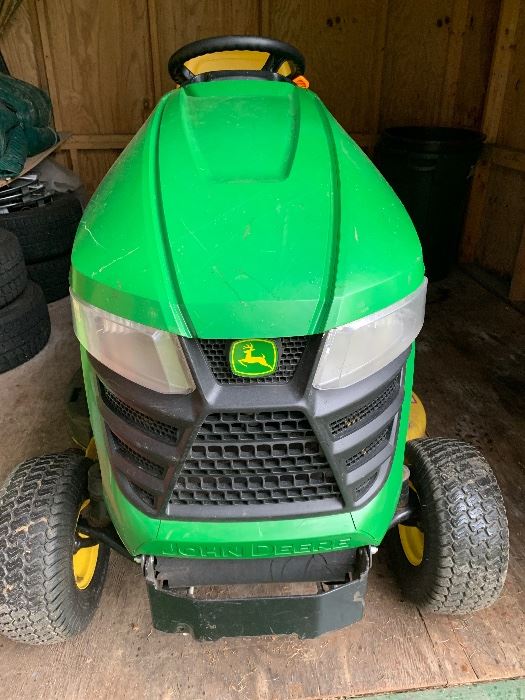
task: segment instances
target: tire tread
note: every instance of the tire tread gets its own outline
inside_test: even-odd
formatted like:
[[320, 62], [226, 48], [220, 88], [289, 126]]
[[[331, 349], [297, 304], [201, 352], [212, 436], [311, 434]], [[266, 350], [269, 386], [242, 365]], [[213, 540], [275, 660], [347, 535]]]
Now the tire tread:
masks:
[[[492, 605], [500, 595], [506, 577], [509, 554], [509, 533], [503, 497], [491, 468], [481, 453], [475, 448], [459, 440], [440, 438], [421, 438], [408, 443], [406, 453], [415, 486], [426, 509], [426, 522], [433, 523], [435, 550], [425, 554], [419, 585], [414, 586], [414, 578], [405, 564], [400, 571], [404, 590], [420, 608], [431, 612], [447, 614], [466, 614]], [[398, 557], [402, 551], [400, 545], [395, 549]]]
[[[48, 644], [61, 642], [85, 628], [93, 612], [93, 605], [72, 604], [71, 591], [74, 584], [71, 562], [75, 513], [83, 497], [86, 486], [86, 461], [82, 454], [69, 452], [30, 459], [17, 466], [0, 490], [0, 633], [15, 641], [31, 644]], [[104, 547], [97, 567], [102, 584], [107, 565], [108, 553]], [[94, 598], [96, 606], [101, 591], [96, 589]]]

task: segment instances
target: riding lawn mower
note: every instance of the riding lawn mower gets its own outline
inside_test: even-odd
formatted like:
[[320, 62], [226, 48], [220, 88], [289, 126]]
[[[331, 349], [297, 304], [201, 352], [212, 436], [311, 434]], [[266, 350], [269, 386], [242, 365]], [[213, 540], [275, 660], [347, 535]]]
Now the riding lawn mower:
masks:
[[427, 285], [419, 240], [410, 219], [389, 185], [307, 85], [302, 54], [288, 43], [260, 37], [228, 36], [197, 41], [178, 50], [168, 63], [176, 88], [165, 96], [106, 176], [83, 215], [72, 254], [71, 299], [75, 332], [80, 344], [83, 378], [69, 397], [77, 449], [30, 459], [15, 468], [0, 491], [0, 632], [11, 639], [34, 644], [60, 642], [85, 628], [98, 605], [112, 549], [142, 567], [155, 628], [211, 641], [225, 636], [287, 634], [312, 637], [352, 624], [362, 618], [368, 574], [378, 547], [386, 549], [406, 599], [428, 612], [464, 615], [494, 603], [501, 591], [508, 563], [508, 529], [502, 497], [491, 469], [477, 449], [455, 439], [427, 437], [424, 407], [412, 391], [415, 343], [423, 323]]

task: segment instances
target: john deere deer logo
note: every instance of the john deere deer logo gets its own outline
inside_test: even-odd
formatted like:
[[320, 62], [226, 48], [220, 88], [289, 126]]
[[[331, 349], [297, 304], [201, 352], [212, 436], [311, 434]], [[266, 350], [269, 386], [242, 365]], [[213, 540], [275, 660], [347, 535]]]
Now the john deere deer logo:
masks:
[[230, 351], [230, 365], [233, 373], [238, 376], [251, 377], [258, 377], [272, 374], [276, 370], [278, 359], [278, 351], [275, 342], [271, 340], [261, 339], [251, 339], [235, 341], [231, 344]]

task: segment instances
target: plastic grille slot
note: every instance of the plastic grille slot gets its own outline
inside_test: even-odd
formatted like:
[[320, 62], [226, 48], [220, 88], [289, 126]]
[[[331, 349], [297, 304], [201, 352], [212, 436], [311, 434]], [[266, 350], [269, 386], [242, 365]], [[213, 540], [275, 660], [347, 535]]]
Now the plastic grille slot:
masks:
[[123, 442], [113, 433], [110, 434], [114, 442], [115, 451], [123, 457], [128, 462], [138, 467], [150, 475], [160, 479], [164, 478], [165, 469], [161, 466], [153, 462], [136, 452]]
[[392, 423], [377, 436], [377, 437], [364, 447], [346, 460], [347, 472], [351, 472], [364, 462], [370, 459], [381, 451], [388, 444], [392, 428]]
[[178, 432], [177, 428], [163, 422], [155, 420], [141, 412], [131, 407], [124, 402], [100, 382], [100, 390], [102, 399], [108, 408], [115, 414], [123, 420], [138, 427], [162, 440], [173, 444], [177, 442]]
[[279, 354], [279, 363], [275, 374], [263, 377], [240, 377], [233, 374], [230, 368], [228, 356], [231, 340], [215, 339], [201, 339], [199, 342], [208, 364], [216, 380], [221, 384], [284, 384], [291, 380], [304, 353], [309, 336], [295, 336], [272, 339], [277, 343]]
[[396, 376], [380, 394], [363, 406], [344, 417], [331, 422], [329, 427], [332, 435], [336, 440], [345, 436], [374, 419], [378, 415], [387, 409], [395, 399], [398, 394], [400, 389], [401, 373], [398, 373]]
[[341, 496], [332, 471], [306, 417], [299, 411], [269, 411], [258, 413], [227, 412], [210, 414], [202, 425], [177, 482], [169, 504], [209, 506], [251, 506], [315, 501], [326, 499], [337, 499], [341, 504]]
[[373, 485], [377, 478], [380, 470], [376, 470], [360, 482], [357, 485], [354, 489], [355, 499], [356, 501], [361, 499], [370, 489]]
[[139, 499], [144, 503], [151, 508], [155, 508], [155, 498], [150, 492], [146, 491], [137, 485], [132, 483], [130, 483], [132, 490]]

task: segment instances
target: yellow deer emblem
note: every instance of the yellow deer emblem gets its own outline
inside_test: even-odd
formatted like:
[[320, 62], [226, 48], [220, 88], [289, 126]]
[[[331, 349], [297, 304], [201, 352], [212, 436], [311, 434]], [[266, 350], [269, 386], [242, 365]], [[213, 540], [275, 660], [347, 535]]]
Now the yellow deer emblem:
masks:
[[251, 343], [246, 343], [242, 348], [244, 352], [244, 357], [238, 360], [239, 364], [245, 367], [250, 364], [258, 364], [269, 369], [273, 370], [273, 367], [268, 363], [264, 354], [262, 353], [259, 355], [253, 355], [254, 349], [254, 345]]

